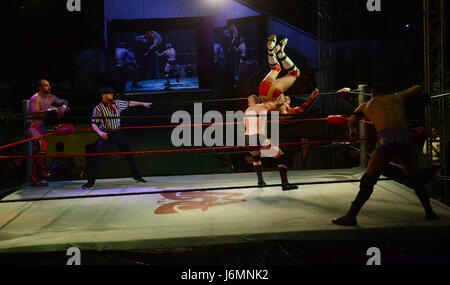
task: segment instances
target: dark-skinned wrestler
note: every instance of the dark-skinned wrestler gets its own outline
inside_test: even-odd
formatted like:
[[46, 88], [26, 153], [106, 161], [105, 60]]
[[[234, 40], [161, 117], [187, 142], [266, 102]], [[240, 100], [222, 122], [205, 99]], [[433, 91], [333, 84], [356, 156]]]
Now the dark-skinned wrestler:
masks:
[[360, 120], [365, 116], [372, 121], [378, 135], [376, 147], [371, 156], [367, 166], [366, 172], [361, 179], [360, 185], [360, 189], [347, 214], [337, 219], [333, 219], [333, 223], [338, 225], [353, 226], [357, 225], [357, 215], [365, 203], [370, 197], [377, 182], [380, 176], [393, 156], [397, 156], [400, 162], [404, 166], [405, 175], [411, 182], [412, 187], [420, 201], [425, 211], [425, 216], [427, 220], [434, 220], [438, 218], [431, 206], [429, 197], [424, 186], [424, 179], [418, 173], [418, 160], [415, 146], [411, 132], [408, 128], [405, 113], [405, 108], [404, 104], [409, 100], [414, 100], [421, 96], [422, 87], [417, 85], [395, 94], [389, 94], [386, 87], [382, 85], [375, 85], [371, 94], [371, 100], [360, 105], [355, 111], [348, 121], [349, 133], [350, 138], [355, 138], [359, 135], [356, 130]]

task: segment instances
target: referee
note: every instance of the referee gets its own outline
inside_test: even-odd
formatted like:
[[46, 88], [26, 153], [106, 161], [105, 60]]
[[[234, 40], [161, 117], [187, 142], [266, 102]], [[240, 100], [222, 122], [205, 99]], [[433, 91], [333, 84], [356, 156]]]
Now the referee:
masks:
[[[120, 113], [129, 107], [142, 106], [149, 108], [152, 103], [148, 103], [132, 101], [114, 100], [114, 90], [109, 87], [104, 87], [99, 90], [102, 97], [102, 102], [95, 107], [93, 111], [92, 127], [100, 137], [96, 149], [96, 153], [106, 153], [111, 143], [118, 147], [121, 152], [130, 152], [131, 149], [123, 133], [120, 129]], [[95, 183], [96, 177], [103, 161], [103, 156], [96, 156], [87, 168], [87, 176], [88, 182], [81, 187], [84, 189], [92, 189]], [[134, 179], [140, 182], [146, 182], [141, 176], [138, 171], [134, 157], [131, 155], [125, 155]]]

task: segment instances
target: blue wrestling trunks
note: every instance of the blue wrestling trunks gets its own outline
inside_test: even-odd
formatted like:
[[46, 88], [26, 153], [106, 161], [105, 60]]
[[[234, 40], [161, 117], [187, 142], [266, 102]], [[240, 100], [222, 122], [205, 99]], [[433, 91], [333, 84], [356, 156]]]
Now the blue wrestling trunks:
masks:
[[414, 143], [412, 135], [409, 129], [398, 129], [384, 130], [380, 131], [377, 137], [377, 142], [375, 152], [387, 157], [391, 158], [393, 155], [397, 154], [401, 157], [407, 156], [416, 151], [416, 147]]

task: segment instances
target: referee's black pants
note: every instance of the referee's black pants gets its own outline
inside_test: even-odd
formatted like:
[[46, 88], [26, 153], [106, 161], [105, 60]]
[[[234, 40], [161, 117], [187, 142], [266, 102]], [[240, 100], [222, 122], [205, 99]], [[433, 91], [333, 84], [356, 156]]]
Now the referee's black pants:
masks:
[[[104, 153], [108, 152], [110, 145], [113, 144], [118, 147], [121, 152], [130, 152], [131, 148], [125, 136], [122, 131], [119, 130], [115, 132], [106, 132], [108, 135], [108, 139], [106, 140], [100, 137], [96, 149], [96, 153]], [[99, 170], [104, 160], [105, 156], [96, 156], [90, 163], [87, 172], [88, 184], [94, 184]], [[127, 161], [133, 176], [134, 177], [140, 177], [139, 171], [138, 171], [135, 159], [134, 159], [133, 155], [124, 155]]]

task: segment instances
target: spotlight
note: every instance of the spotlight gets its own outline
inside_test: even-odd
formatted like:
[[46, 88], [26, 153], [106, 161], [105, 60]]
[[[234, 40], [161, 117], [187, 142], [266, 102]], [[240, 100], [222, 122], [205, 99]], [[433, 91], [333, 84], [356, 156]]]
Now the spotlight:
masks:
[[218, 5], [222, 4], [227, 0], [203, 0], [206, 2], [211, 5]]

